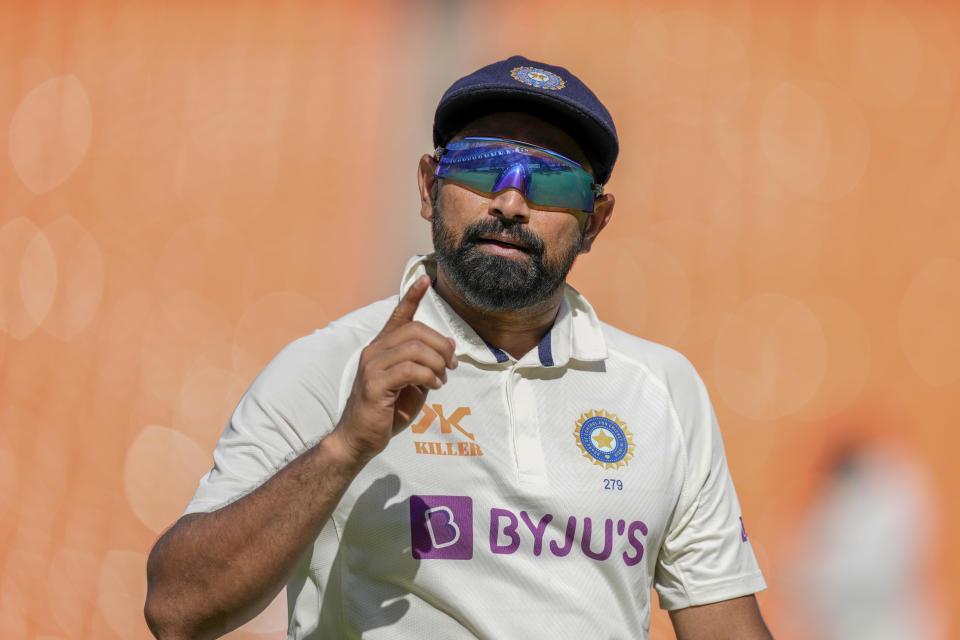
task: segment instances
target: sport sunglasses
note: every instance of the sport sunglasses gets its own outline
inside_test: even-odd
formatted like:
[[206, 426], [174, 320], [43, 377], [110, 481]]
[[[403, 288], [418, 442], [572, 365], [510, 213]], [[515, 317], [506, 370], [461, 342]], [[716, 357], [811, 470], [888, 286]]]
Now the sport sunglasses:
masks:
[[533, 207], [540, 209], [592, 214], [594, 208], [594, 200], [603, 194], [603, 186], [594, 182], [593, 177], [576, 162], [552, 151], [530, 144], [501, 138], [469, 137], [437, 148], [435, 157], [438, 161], [435, 176], [452, 182], [484, 196], [493, 197], [510, 188], [518, 190]]

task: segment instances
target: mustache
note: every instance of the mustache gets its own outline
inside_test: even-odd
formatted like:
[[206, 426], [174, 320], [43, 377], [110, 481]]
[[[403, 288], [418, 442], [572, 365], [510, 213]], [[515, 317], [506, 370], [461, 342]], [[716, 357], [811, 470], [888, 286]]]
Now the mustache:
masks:
[[464, 230], [461, 241], [461, 248], [473, 247], [482, 236], [490, 234], [498, 234], [510, 237], [525, 246], [528, 252], [537, 257], [542, 257], [544, 250], [544, 244], [542, 240], [525, 226], [517, 223], [505, 224], [499, 217], [494, 217], [471, 224]]

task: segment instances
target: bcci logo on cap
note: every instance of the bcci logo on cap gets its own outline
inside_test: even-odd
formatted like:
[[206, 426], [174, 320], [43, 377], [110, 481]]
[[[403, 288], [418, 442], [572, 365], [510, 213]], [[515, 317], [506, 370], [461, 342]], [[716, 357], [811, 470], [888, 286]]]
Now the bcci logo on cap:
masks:
[[422, 495], [412, 495], [409, 500], [412, 550], [413, 557], [417, 559], [451, 559], [470, 560], [473, 555], [473, 519], [472, 498], [464, 496]]
[[524, 84], [542, 89], [555, 90], [559, 90], [565, 87], [565, 81], [555, 74], [547, 70], [531, 67], [517, 67], [511, 70], [511, 76], [516, 80]]

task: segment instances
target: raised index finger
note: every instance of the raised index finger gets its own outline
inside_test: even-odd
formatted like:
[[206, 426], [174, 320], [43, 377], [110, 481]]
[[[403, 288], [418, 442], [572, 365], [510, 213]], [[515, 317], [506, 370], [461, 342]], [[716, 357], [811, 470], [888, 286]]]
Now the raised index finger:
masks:
[[412, 284], [401, 299], [384, 326], [378, 336], [379, 337], [404, 325], [412, 321], [419, 304], [430, 285], [431, 281], [429, 275], [424, 274]]

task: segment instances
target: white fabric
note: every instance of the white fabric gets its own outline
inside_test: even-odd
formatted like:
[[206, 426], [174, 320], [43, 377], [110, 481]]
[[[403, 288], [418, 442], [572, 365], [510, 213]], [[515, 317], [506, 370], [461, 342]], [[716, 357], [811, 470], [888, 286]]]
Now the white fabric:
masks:
[[[675, 351], [624, 333], [600, 322], [587, 301], [569, 286], [555, 325], [540, 346], [517, 361], [491, 348], [430, 288], [415, 318], [455, 339], [460, 364], [440, 391], [431, 391], [425, 408], [412, 427], [398, 435], [355, 479], [287, 589], [291, 610], [289, 638], [647, 638], [651, 586], [657, 588], [663, 608], [673, 609], [746, 595], [766, 588], [749, 543], [742, 536], [739, 506], [726, 464], [721, 439], [705, 388], [690, 363]], [[349, 393], [360, 352], [380, 330], [396, 304], [396, 296], [362, 308], [289, 345], [264, 370], [242, 398], [214, 453], [215, 466], [202, 480], [187, 512], [210, 511], [243, 495], [334, 428]], [[607, 412], [632, 436], [631, 454], [620, 467], [599, 464], [578, 445], [575, 430], [590, 412]], [[436, 273], [431, 257], [413, 259], [403, 275], [402, 292], [423, 272]], [[611, 429], [593, 431], [595, 451], [601, 455], [619, 442]]]

